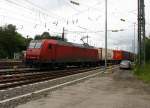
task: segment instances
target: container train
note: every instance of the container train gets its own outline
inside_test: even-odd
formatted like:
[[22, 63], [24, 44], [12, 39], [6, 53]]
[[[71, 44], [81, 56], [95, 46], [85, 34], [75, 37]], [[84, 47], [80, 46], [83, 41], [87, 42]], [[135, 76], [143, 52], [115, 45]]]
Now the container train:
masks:
[[[90, 46], [86, 44], [76, 44], [59, 40], [49, 39], [44, 39], [42, 40], [35, 40], [31, 41], [29, 46], [25, 53], [24, 60], [26, 64], [26, 65], [31, 66], [41, 67], [46, 66], [50, 67], [59, 66], [91, 66], [100, 65], [104, 64], [105, 56], [105, 49], [103, 48], [97, 48]], [[129, 52], [120, 50], [112, 50], [108, 49], [107, 53], [107, 57], [108, 63], [118, 63], [122, 60], [133, 60], [133, 54]]]

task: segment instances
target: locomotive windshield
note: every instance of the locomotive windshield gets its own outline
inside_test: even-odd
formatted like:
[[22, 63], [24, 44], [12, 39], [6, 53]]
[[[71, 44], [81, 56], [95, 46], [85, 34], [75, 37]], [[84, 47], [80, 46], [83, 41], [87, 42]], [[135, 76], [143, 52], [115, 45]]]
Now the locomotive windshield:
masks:
[[41, 46], [42, 42], [40, 41], [31, 41], [30, 46], [29, 44], [29, 48], [41, 48]]
[[34, 48], [36, 43], [34, 42], [32, 42], [30, 43], [28, 48]]
[[43, 44], [41, 42], [37, 42], [35, 45], [35, 48], [41, 48], [41, 44]]

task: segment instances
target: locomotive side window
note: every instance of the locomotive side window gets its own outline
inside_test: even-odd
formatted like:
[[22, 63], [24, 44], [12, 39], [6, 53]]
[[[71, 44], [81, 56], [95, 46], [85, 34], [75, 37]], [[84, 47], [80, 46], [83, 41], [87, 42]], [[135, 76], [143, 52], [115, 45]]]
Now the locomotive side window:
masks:
[[48, 49], [51, 49], [52, 47], [52, 45], [50, 43], [48, 46]]

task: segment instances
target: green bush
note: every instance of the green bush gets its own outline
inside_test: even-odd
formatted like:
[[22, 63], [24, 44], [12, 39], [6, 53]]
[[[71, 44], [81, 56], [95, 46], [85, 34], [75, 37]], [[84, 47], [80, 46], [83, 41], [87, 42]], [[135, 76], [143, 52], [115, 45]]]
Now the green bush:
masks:
[[150, 61], [150, 39], [148, 38], [146, 38], [146, 46], [145, 44], [146, 48], [146, 61]]
[[5, 50], [1, 49], [0, 50], [0, 59], [6, 58], [8, 54], [7, 53]]
[[138, 78], [144, 80], [146, 82], [150, 82], [150, 63], [147, 63], [144, 67], [136, 66], [136, 67], [134, 71], [135, 75], [137, 75]]

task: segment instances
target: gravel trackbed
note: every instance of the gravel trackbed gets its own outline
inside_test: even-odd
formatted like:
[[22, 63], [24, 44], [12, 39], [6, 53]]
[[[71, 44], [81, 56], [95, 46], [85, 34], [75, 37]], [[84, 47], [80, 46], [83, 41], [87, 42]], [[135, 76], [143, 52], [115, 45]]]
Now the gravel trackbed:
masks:
[[83, 82], [64, 87], [64, 88], [54, 91], [42, 98], [34, 101], [31, 101], [25, 104], [19, 106], [16, 108], [150, 108], [150, 86], [140, 81], [133, 77], [133, 76], [129, 70], [120, 70], [117, 72], [112, 73], [114, 74], [106, 74], [98, 76], [97, 77], [88, 79]]

